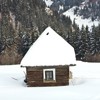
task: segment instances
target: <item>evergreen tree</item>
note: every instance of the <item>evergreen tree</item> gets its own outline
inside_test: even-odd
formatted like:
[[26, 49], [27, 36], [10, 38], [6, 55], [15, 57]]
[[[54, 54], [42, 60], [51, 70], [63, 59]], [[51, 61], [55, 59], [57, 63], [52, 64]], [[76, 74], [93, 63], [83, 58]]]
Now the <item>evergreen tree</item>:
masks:
[[100, 23], [97, 27], [96, 26], [94, 31], [95, 33], [95, 39], [96, 49], [95, 47], [96, 51], [96, 55], [98, 53], [100, 53]]
[[82, 44], [81, 40], [81, 36], [79, 26], [76, 31], [77, 35], [76, 33], [76, 38], [74, 44], [75, 42], [75, 48], [74, 46], [75, 49], [76, 57], [79, 61], [81, 58], [81, 52], [80, 48]]
[[84, 57], [85, 55], [85, 60], [87, 60], [87, 57], [90, 56], [90, 33], [88, 29], [88, 26], [86, 26], [85, 31], [86, 35], [86, 39], [85, 43], [86, 41], [85, 46], [86, 44], [85, 52]]
[[80, 31], [78, 31], [76, 42], [76, 46], [75, 50], [76, 52], [76, 56], [78, 60], [81, 59], [79, 60], [84, 60], [85, 58], [85, 54], [88, 46], [86, 45], [88, 45], [87, 38], [87, 34], [85, 30], [85, 28], [82, 24], [82, 27]]
[[24, 56], [30, 47], [32, 43], [31, 39], [28, 33], [24, 32], [22, 32], [19, 34], [20, 40], [19, 46], [18, 49], [19, 47], [18, 52], [20, 53]]
[[96, 54], [97, 51], [96, 46], [96, 37], [95, 26], [93, 25], [91, 34], [90, 35], [90, 51], [92, 55]]

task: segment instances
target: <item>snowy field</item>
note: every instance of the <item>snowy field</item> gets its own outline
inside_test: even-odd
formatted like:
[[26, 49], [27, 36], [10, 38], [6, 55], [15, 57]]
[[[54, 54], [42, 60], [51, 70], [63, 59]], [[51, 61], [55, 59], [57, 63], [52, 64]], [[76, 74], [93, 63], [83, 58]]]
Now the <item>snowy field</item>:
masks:
[[0, 100], [100, 100], [100, 64], [98, 63], [86, 63], [78, 61], [76, 67], [71, 67], [70, 69], [73, 73], [73, 79], [70, 80], [70, 84], [69, 86], [65, 86], [49, 87], [26, 87], [26, 86], [23, 81], [25, 76], [25, 69], [20, 67], [19, 65], [7, 66], [0, 66]]

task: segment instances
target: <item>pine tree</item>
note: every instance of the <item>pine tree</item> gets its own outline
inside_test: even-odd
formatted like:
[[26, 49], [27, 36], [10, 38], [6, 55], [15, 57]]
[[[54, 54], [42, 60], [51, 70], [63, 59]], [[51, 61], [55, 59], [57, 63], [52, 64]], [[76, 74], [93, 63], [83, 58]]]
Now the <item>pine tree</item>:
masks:
[[95, 30], [95, 26], [93, 25], [91, 34], [90, 35], [90, 51], [92, 55], [96, 54], [97, 51], [96, 46], [96, 35]]
[[84, 60], [85, 58], [86, 62], [89, 55], [90, 57], [90, 33], [88, 29], [88, 27], [87, 25], [85, 29], [86, 37], [86, 44], [85, 42], [86, 45], [84, 57], [85, 56]]
[[96, 48], [96, 54], [99, 53], [100, 53], [100, 24], [96, 27], [95, 28], [95, 36]]
[[78, 37], [78, 44], [79, 48], [78, 53], [78, 57], [82, 60], [86, 59], [83, 57], [85, 57], [86, 47], [86, 35], [84, 26], [82, 24], [82, 27]]
[[22, 33], [19, 33], [20, 41], [19, 39], [20, 42], [18, 46], [18, 52], [22, 54], [24, 56], [30, 47], [32, 43], [32, 41], [28, 33], [24, 32], [20, 32]]

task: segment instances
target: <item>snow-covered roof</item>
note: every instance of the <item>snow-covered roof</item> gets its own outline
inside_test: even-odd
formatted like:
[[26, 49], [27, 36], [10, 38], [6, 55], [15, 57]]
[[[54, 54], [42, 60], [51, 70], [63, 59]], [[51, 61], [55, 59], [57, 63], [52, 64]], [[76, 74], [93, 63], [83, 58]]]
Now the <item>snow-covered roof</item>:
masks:
[[49, 27], [44, 30], [44, 31], [39, 37], [36, 41], [30, 48], [26, 54], [23, 58], [21, 62], [21, 66], [47, 66], [62, 65], [68, 65], [75, 64], [76, 62], [75, 54], [74, 49], [69, 43], [68, 43], [60, 36], [50, 27]]

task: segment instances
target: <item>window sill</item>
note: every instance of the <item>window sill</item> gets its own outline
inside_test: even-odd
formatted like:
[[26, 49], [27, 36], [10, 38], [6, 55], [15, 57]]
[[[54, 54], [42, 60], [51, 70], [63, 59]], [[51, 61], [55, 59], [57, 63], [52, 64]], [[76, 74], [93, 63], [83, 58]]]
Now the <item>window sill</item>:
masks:
[[47, 83], [56, 83], [56, 80], [45, 80], [42, 82]]

